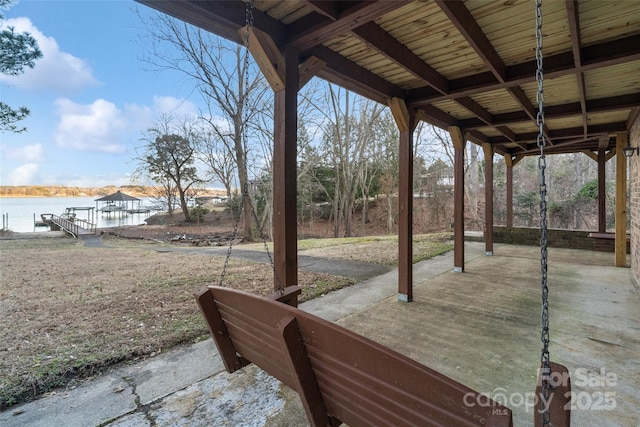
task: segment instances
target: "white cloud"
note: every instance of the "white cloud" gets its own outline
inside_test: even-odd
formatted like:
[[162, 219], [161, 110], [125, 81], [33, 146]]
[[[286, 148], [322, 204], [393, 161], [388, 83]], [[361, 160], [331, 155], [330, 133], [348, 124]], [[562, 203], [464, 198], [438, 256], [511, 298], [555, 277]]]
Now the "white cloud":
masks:
[[62, 94], [68, 94], [76, 92], [83, 88], [99, 84], [92, 74], [90, 66], [82, 59], [76, 57], [69, 53], [62, 51], [54, 38], [45, 36], [28, 18], [21, 17], [6, 20], [2, 27], [13, 27], [17, 33], [28, 32], [35, 38], [44, 57], [37, 60], [33, 69], [26, 69], [23, 74], [16, 76], [8, 76], [0, 75], [0, 82], [24, 89], [33, 90], [49, 90]]
[[16, 168], [9, 174], [5, 185], [13, 186], [22, 185], [28, 185], [38, 181], [37, 178], [40, 167], [37, 163], [28, 163], [20, 166]]
[[163, 113], [169, 113], [178, 118], [196, 118], [198, 115], [198, 110], [194, 103], [187, 100], [166, 96], [153, 96], [153, 112], [156, 117]]
[[60, 118], [54, 136], [57, 146], [77, 149], [83, 151], [93, 151], [111, 153], [121, 153], [125, 151], [125, 136], [129, 130], [129, 124], [125, 115], [114, 104], [103, 99], [99, 99], [88, 105], [79, 104], [67, 99], [61, 98], [56, 101]]
[[171, 116], [177, 120], [187, 119], [191, 120], [196, 119], [199, 115], [197, 106], [189, 100], [167, 96], [154, 96], [150, 106], [142, 106], [135, 104], [130, 104], [125, 107], [128, 113], [128, 117], [132, 120], [132, 125], [142, 132], [154, 126], [156, 120], [160, 119], [162, 115], [166, 114]]
[[4, 158], [18, 162], [40, 162], [44, 161], [44, 150], [41, 144], [32, 144], [20, 147], [16, 147], [0, 146], [0, 152]]
[[197, 118], [197, 108], [192, 102], [171, 97], [154, 97], [151, 106], [142, 106], [135, 104], [127, 104], [121, 109], [113, 103], [100, 98], [89, 104], [80, 104], [65, 98], [61, 98], [55, 101], [60, 119], [54, 134], [56, 144], [61, 147], [87, 151], [102, 152], [118, 154], [124, 153], [131, 142], [140, 138], [145, 131], [153, 126], [154, 122], [164, 113], [169, 113], [178, 118]]

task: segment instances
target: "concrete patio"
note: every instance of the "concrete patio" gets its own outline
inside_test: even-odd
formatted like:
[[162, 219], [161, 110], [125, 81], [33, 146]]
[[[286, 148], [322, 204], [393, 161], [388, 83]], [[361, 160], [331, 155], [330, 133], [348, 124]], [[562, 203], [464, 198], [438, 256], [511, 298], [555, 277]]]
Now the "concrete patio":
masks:
[[[513, 410], [515, 426], [532, 426], [533, 410], [531, 403], [540, 356], [539, 320], [540, 310], [539, 248], [496, 244], [493, 257], [484, 256], [484, 243], [467, 242], [465, 273], [452, 273], [452, 253], [414, 265], [414, 303], [397, 302], [397, 271], [393, 271], [304, 304], [300, 307], [390, 347], [505, 404]], [[101, 425], [124, 426], [224, 425], [235, 426], [305, 426], [307, 422], [296, 394], [253, 366], [234, 374], [225, 373], [210, 339], [195, 345], [172, 350], [136, 365], [118, 367], [108, 374], [79, 386], [0, 413], [0, 424], [4, 426], [78, 426]], [[573, 401], [572, 424], [578, 426], [640, 426], [640, 293], [631, 281], [628, 269], [612, 267], [614, 254], [551, 248], [549, 262], [552, 360], [567, 366], [572, 375]]]

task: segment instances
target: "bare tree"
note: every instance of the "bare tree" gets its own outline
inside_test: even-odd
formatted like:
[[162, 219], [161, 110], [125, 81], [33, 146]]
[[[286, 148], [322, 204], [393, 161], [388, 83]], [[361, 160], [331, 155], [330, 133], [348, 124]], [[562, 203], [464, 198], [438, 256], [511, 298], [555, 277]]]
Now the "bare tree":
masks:
[[197, 159], [196, 143], [197, 137], [194, 131], [193, 124], [185, 120], [179, 126], [175, 126], [172, 116], [164, 115], [158, 122], [156, 127], [148, 130], [142, 140], [144, 141], [143, 154], [137, 156], [139, 175], [146, 175], [164, 189], [170, 213], [172, 210], [173, 198], [177, 197], [186, 222], [191, 220], [187, 202], [189, 191], [204, 182], [198, 177], [197, 168], [195, 164]]
[[199, 140], [199, 145], [201, 160], [209, 174], [206, 180], [209, 182], [214, 181], [220, 182], [225, 188], [227, 199], [231, 199], [233, 182], [236, 175], [235, 159], [231, 154], [226, 146], [219, 141], [216, 136], [210, 132], [203, 131], [200, 135]]
[[324, 111], [326, 123], [323, 129], [323, 156], [333, 168], [334, 174], [334, 186], [331, 198], [333, 206], [334, 230], [334, 236], [339, 236], [341, 223], [344, 227], [344, 236], [352, 236], [352, 221], [357, 196], [358, 186], [363, 180], [370, 153], [369, 149], [373, 144], [376, 137], [375, 130], [386, 106], [358, 97], [352, 99], [349, 91], [342, 92], [340, 88], [336, 89], [333, 85], [329, 85], [327, 107]]
[[269, 90], [262, 76], [249, 60], [248, 52], [242, 47], [223, 40], [197, 28], [163, 14], [157, 14], [150, 18], [141, 18], [146, 25], [152, 41], [150, 55], [142, 60], [157, 70], [169, 69], [181, 72], [189, 79], [195, 82], [197, 88], [207, 104], [208, 111], [202, 117], [210, 126], [212, 134], [216, 136], [215, 143], [220, 142], [234, 160], [239, 183], [243, 193], [243, 202], [244, 240], [252, 241], [252, 216], [249, 189], [248, 157], [251, 128], [257, 114], [261, 113], [264, 103], [264, 99]]

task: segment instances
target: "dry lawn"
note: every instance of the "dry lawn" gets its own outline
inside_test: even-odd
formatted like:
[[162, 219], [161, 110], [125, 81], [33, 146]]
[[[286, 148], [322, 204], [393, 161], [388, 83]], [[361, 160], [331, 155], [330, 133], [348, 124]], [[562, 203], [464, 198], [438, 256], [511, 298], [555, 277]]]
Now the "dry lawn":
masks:
[[[81, 241], [69, 238], [22, 240], [0, 240], [0, 314], [3, 326], [0, 330], [0, 410], [61, 386], [73, 386], [76, 379], [89, 376], [116, 362], [151, 356], [176, 344], [197, 340], [207, 336], [206, 328], [193, 295], [210, 284], [218, 284], [224, 259], [210, 255], [154, 251], [158, 243], [104, 237], [105, 248], [85, 247]], [[230, 259], [225, 278], [225, 285], [261, 294], [272, 293], [273, 273], [268, 265]], [[299, 281], [304, 290], [303, 298], [352, 284], [350, 279], [313, 273], [300, 272]]]
[[[204, 229], [175, 227], [168, 231], [159, 227], [140, 227], [136, 229], [119, 230], [119, 234], [131, 237], [142, 230], [148, 240], [135, 240], [104, 235], [102, 240], [107, 247], [85, 247], [82, 241], [68, 238], [17, 240], [0, 240], [0, 314], [3, 326], [0, 330], [0, 410], [61, 387], [73, 387], [77, 382], [100, 372], [114, 363], [152, 356], [174, 345], [200, 340], [208, 335], [193, 295], [210, 284], [218, 284], [224, 263], [224, 258], [204, 253], [157, 251], [159, 245], [189, 246], [189, 242], [167, 243], [174, 235], [184, 235], [192, 232], [202, 240]], [[397, 263], [397, 237], [363, 237], [350, 239], [313, 239], [299, 241], [300, 253], [331, 258], [349, 259], [392, 265]], [[225, 274], [225, 285], [260, 294], [272, 293], [273, 273], [269, 265], [231, 259]], [[302, 301], [354, 283], [351, 279], [300, 271], [299, 282], [303, 289]], [[431, 257], [451, 249], [447, 234], [415, 237], [414, 242], [414, 261]], [[243, 249], [265, 250], [262, 244], [242, 245]], [[219, 231], [208, 233], [205, 241], [214, 240]]]

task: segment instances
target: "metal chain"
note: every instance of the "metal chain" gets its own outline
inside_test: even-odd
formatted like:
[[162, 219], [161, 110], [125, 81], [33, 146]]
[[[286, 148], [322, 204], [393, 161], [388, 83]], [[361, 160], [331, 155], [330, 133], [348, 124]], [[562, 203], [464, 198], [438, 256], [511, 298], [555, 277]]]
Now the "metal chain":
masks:
[[[249, 83], [247, 69], [248, 71], [249, 59], [249, 48], [250, 28], [253, 24], [253, 9], [251, 0], [246, 2], [245, 13], [246, 28], [245, 37], [245, 44], [246, 48], [244, 62], [245, 60], [245, 93]], [[237, 218], [234, 226], [232, 235], [227, 252], [219, 281], [219, 286], [224, 286], [224, 279], [233, 248], [233, 244], [236, 238], [243, 210], [243, 203], [241, 203]], [[244, 126], [247, 122], [247, 113], [245, 113], [242, 137], [246, 148], [247, 139], [246, 130]], [[248, 190], [246, 184], [244, 185], [242, 202], [248, 195]], [[246, 111], [244, 107], [244, 101], [243, 104], [243, 109]]]
[[[248, 91], [250, 83], [249, 76], [249, 50], [250, 30], [254, 24], [253, 7], [252, 0], [247, 0], [245, 6], [245, 18], [246, 22], [245, 43], [246, 48], [244, 62], [244, 98], [243, 107], [244, 118], [243, 123], [243, 142], [245, 149], [245, 157], [247, 151], [246, 149], [248, 141], [248, 133], [249, 111], [246, 107], [246, 102], [248, 99]], [[261, 239], [269, 260], [270, 265], [273, 271], [277, 289], [284, 293], [284, 290], [275, 267], [272, 255], [268, 247], [266, 237], [263, 232], [262, 227], [259, 230]], [[258, 226], [260, 223], [257, 216], [256, 210], [253, 205], [249, 192], [248, 183], [245, 183], [243, 191], [243, 200], [247, 199], [253, 219]]]
[[547, 188], [545, 176], [546, 170], [546, 159], [544, 151], [545, 143], [544, 127], [545, 123], [544, 113], [543, 62], [542, 47], [543, 43], [542, 24], [542, 0], [536, 0], [536, 60], [537, 64], [536, 77], [538, 88], [536, 96], [538, 107], [536, 121], [539, 130], [537, 138], [537, 144], [540, 149], [540, 154], [538, 164], [540, 175], [540, 229], [541, 235], [540, 239], [541, 259], [541, 340], [543, 345], [541, 351], [541, 376], [542, 398], [540, 405], [543, 426], [550, 426], [549, 402], [551, 390], [550, 379], [551, 372], [550, 365], [549, 342], [550, 342], [549, 329], [548, 286], [547, 276], [548, 264], [547, 211]]
[[219, 286], [224, 287], [224, 281], [228, 265], [231, 255], [234, 241], [235, 241], [241, 217], [242, 217], [242, 209], [241, 209], [235, 222], [231, 240], [230, 240], [222, 271], [220, 277], [219, 282]]
[[[274, 274], [274, 278], [277, 289], [282, 293], [284, 293], [284, 288], [280, 279], [274, 263], [273, 258], [271, 252], [268, 247], [266, 237], [263, 231], [262, 225], [259, 229], [260, 237], [262, 241], [265, 251], [266, 252], [272, 269]], [[252, 216], [254, 221], [257, 225], [261, 224], [257, 216], [256, 210], [254, 207], [248, 192], [248, 186], [245, 186], [245, 197], [247, 197], [248, 202], [251, 209]]]

